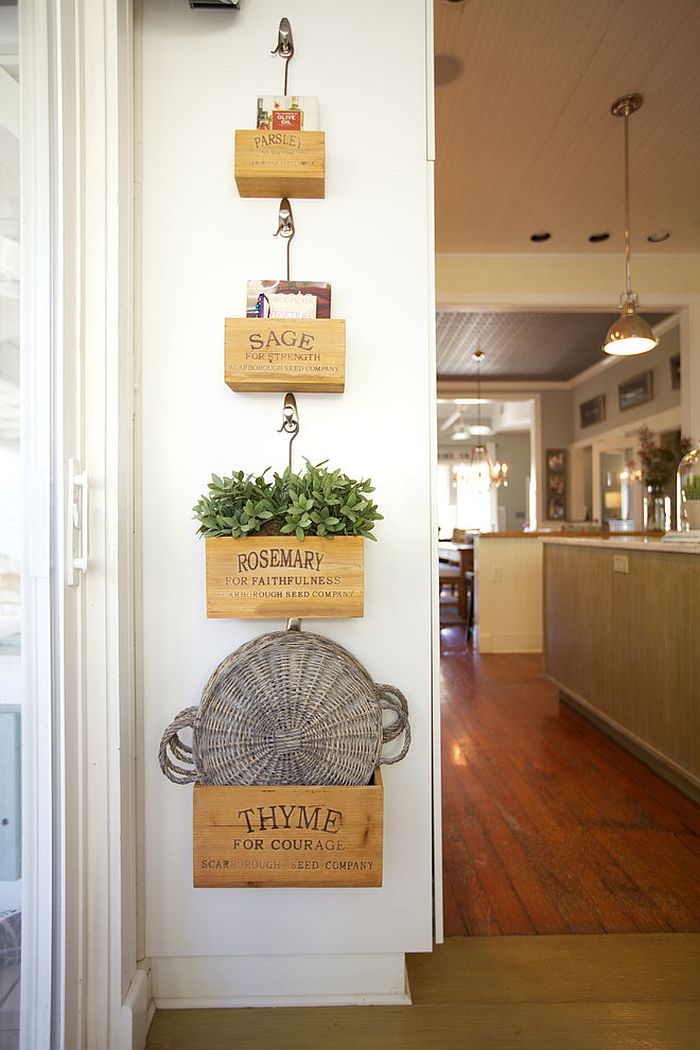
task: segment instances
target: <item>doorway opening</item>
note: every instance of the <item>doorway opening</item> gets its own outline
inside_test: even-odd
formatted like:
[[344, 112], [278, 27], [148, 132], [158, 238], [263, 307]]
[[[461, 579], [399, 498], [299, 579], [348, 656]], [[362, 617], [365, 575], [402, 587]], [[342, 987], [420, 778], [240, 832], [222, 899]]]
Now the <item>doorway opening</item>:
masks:
[[[681, 389], [673, 387], [671, 361], [680, 350], [680, 317], [661, 311], [655, 319], [660, 342], [645, 366], [653, 371], [657, 394], [628, 414], [615, 403], [632, 365], [600, 365], [527, 380], [527, 357], [521, 354], [521, 373], [488, 376], [487, 394], [490, 432], [484, 440], [493, 459], [509, 461], [508, 485], [477, 491], [466, 469], [475, 436], [470, 433], [474, 380], [465, 364], [475, 344], [465, 337], [462, 363], [440, 345], [440, 330], [488, 328], [492, 315], [462, 309], [446, 323], [438, 317], [438, 432], [437, 507], [439, 529], [444, 933], [448, 936], [668, 933], [700, 931], [699, 861], [700, 810], [694, 801], [628, 749], [627, 741], [566, 696], [547, 656], [544, 545], [556, 536], [601, 543], [644, 530], [644, 487], [638, 460], [639, 430], [648, 425], [661, 440], [681, 431]], [[483, 346], [498, 359], [500, 346], [517, 341], [521, 314], [500, 310], [493, 344]], [[567, 330], [567, 318], [542, 312], [530, 318], [530, 324]], [[468, 567], [464, 604], [447, 568], [460, 565]], [[589, 424], [581, 407], [601, 396], [606, 406], [601, 419]], [[607, 316], [590, 312], [590, 318], [605, 332]], [[501, 419], [521, 422], [520, 429], [499, 428]], [[669, 479], [667, 499], [671, 519], [672, 484]]]

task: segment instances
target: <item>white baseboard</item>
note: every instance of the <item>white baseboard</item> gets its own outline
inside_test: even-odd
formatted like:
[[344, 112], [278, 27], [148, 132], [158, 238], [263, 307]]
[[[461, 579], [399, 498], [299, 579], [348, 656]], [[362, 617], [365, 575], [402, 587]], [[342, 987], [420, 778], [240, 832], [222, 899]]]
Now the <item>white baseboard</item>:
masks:
[[203, 957], [155, 958], [151, 960], [153, 998], [158, 1009], [370, 1005], [410, 1005], [411, 1000], [403, 952], [377, 955], [342, 955]]
[[543, 649], [543, 638], [541, 632], [533, 632], [506, 634], [487, 633], [482, 631], [479, 636], [478, 648], [480, 653], [541, 653]]
[[120, 1050], [145, 1050], [147, 1034], [155, 1011], [155, 1004], [152, 999], [150, 991], [150, 972], [146, 966], [138, 969], [130, 985], [124, 1000], [120, 1017], [118, 1046]]

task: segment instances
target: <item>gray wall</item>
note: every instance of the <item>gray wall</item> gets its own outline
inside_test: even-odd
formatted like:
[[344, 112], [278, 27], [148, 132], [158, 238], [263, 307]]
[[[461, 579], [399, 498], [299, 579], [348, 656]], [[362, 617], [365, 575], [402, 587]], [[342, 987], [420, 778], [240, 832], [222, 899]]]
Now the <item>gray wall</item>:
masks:
[[[574, 390], [573, 422], [573, 441], [590, 438], [616, 427], [634, 423], [659, 412], [678, 406], [680, 413], [680, 389], [673, 390], [671, 384], [670, 357], [680, 352], [680, 329], [675, 327], [661, 337], [657, 348], [646, 355], [621, 360]], [[618, 398], [618, 384], [648, 370], [653, 370], [653, 400], [620, 413]], [[606, 419], [601, 423], [581, 428], [579, 405], [600, 394], [604, 394], [606, 398]]]
[[495, 441], [498, 461], [507, 462], [509, 469], [509, 487], [497, 489], [497, 507], [505, 509], [505, 531], [521, 531], [528, 520], [528, 496], [526, 482], [531, 473], [530, 454], [530, 435], [528, 431], [509, 431], [495, 434]]

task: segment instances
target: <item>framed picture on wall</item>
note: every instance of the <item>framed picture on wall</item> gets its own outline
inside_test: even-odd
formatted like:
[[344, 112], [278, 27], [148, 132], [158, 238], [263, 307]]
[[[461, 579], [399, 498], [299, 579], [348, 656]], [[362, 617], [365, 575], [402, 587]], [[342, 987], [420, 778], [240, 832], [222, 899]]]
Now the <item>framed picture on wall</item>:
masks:
[[565, 450], [548, 450], [547, 455], [547, 468], [548, 472], [565, 472]]
[[581, 403], [579, 407], [580, 417], [580, 424], [582, 428], [602, 422], [606, 419], [606, 404], [605, 395], [603, 394]]
[[553, 496], [548, 501], [548, 519], [553, 520], [563, 520], [565, 517], [565, 499], [561, 496]]
[[567, 478], [566, 469], [566, 449], [547, 449], [546, 454], [546, 481], [547, 503], [547, 517], [551, 520], [564, 520], [566, 515]]
[[619, 405], [620, 411], [628, 410], [651, 401], [653, 397], [653, 371], [649, 370], [635, 376], [618, 386]]
[[671, 379], [671, 385], [674, 390], [680, 389], [681, 383], [681, 360], [680, 353], [671, 356], [669, 363], [670, 363]]

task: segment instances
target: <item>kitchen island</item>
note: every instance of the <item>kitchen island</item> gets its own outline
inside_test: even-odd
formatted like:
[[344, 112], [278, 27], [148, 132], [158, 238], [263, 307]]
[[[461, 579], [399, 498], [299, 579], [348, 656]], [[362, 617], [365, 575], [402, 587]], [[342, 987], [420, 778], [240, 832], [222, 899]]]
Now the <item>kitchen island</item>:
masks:
[[559, 688], [562, 698], [696, 800], [700, 800], [700, 544], [631, 538], [550, 538], [543, 540], [545, 673]]

